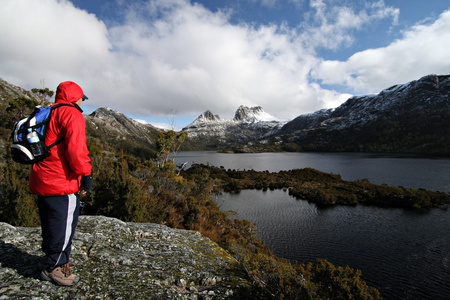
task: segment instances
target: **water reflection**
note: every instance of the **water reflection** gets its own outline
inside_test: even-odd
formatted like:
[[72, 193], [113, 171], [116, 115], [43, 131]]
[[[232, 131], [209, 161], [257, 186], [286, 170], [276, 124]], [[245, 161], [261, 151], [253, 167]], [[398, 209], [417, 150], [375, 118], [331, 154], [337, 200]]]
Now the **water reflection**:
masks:
[[338, 265], [347, 265], [362, 270], [364, 279], [370, 284], [379, 288], [386, 299], [447, 299], [450, 294], [450, 265], [449, 261], [450, 249], [450, 212], [446, 209], [435, 209], [427, 211], [409, 211], [401, 209], [389, 209], [359, 205], [354, 207], [341, 206], [320, 210], [313, 204], [306, 201], [296, 200], [282, 190], [268, 191], [245, 190], [237, 194], [223, 194], [216, 199], [222, 210], [233, 210], [238, 213], [238, 217], [255, 223], [260, 236], [278, 256], [301, 262], [314, 261], [318, 258], [324, 258]]

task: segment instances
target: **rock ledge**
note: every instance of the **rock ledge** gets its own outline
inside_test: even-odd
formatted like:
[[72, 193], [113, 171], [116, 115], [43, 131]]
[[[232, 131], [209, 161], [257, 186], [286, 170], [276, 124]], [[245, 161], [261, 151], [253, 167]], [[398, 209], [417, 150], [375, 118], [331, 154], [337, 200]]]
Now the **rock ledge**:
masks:
[[77, 285], [72, 287], [61, 287], [39, 280], [39, 274], [43, 267], [42, 258], [40, 228], [14, 227], [5, 223], [0, 223], [0, 299], [234, 299], [251, 298], [251, 282], [239, 263], [226, 251], [198, 232], [170, 228], [164, 225], [152, 224], [126, 223], [116, 219], [99, 216], [81, 216], [73, 242], [71, 259], [76, 264], [72, 271], [82, 278]]

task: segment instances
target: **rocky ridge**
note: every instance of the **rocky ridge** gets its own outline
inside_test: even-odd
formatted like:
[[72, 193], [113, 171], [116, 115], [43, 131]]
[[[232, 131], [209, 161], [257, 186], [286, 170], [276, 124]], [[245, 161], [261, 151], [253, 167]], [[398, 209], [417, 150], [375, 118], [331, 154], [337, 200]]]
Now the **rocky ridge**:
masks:
[[450, 75], [428, 75], [420, 79], [388, 88], [375, 95], [354, 96], [335, 109], [321, 110], [312, 114], [302, 115], [285, 124], [281, 130], [276, 133], [278, 138], [290, 143], [294, 143], [304, 150], [315, 151], [346, 151], [426, 153], [444, 155], [449, 155], [448, 145], [450, 114]]
[[281, 121], [271, 115], [264, 110], [261, 106], [251, 107], [246, 107], [241, 105], [237, 110], [233, 119], [233, 121], [238, 122], [244, 123], [265, 122], [273, 122], [273, 124], [280, 123], [281, 123]]
[[235, 259], [227, 252], [198, 232], [174, 229], [156, 224], [126, 223], [116, 219], [99, 216], [81, 216], [73, 242], [72, 259], [75, 264], [73, 271], [81, 278], [79, 283], [72, 287], [59, 287], [49, 282], [40, 281], [39, 274], [43, 267], [42, 258], [40, 228], [14, 227], [6, 223], [0, 223], [0, 299], [238, 299], [249, 298], [251, 284], [246, 273]]
[[111, 136], [118, 140], [124, 140], [128, 138], [137, 138], [149, 144], [155, 144], [155, 136], [160, 130], [149, 124], [142, 124], [135, 120], [130, 118], [125, 115], [110, 108], [99, 108], [88, 116], [85, 116], [86, 122], [89, 122], [92, 127], [101, 132]]
[[4, 79], [0, 78], [0, 100], [6, 100], [4, 99], [23, 97], [39, 101], [43, 100], [41, 98], [30, 91], [26, 90], [25, 89], [18, 86], [13, 85], [4, 80]]
[[351, 97], [345, 103], [334, 109], [327, 109], [318, 111], [312, 114], [302, 115], [289, 122], [283, 127], [282, 132], [290, 131], [322, 128], [326, 127], [330, 130], [338, 130], [354, 126], [364, 126], [382, 119], [393, 119], [401, 115], [407, 115], [413, 118], [415, 114], [426, 111], [432, 113], [437, 110], [448, 109], [450, 101], [449, 97], [450, 91], [450, 75], [429, 75], [414, 81], [389, 87], [378, 94]]

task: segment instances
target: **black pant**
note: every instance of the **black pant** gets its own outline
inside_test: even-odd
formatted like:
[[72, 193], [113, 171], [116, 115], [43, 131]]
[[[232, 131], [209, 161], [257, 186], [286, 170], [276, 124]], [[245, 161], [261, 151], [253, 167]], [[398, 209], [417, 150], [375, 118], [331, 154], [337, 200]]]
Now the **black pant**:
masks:
[[41, 223], [43, 243], [42, 244], [42, 249], [46, 255], [47, 268], [51, 270], [58, 266], [68, 263], [71, 251], [72, 240], [74, 235], [78, 220], [80, 204], [78, 195], [74, 194], [58, 196], [38, 196], [38, 205]]

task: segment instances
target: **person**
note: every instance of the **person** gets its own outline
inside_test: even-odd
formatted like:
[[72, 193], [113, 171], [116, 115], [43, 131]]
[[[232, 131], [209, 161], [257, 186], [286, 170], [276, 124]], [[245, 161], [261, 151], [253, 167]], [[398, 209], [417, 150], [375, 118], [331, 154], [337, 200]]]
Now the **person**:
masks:
[[32, 193], [36, 194], [42, 230], [42, 249], [45, 253], [46, 267], [41, 273], [41, 279], [54, 282], [59, 285], [68, 286], [75, 284], [79, 281], [79, 276], [73, 274], [70, 268], [73, 264], [70, 260], [72, 241], [77, 224], [80, 206], [79, 194], [86, 194], [92, 187], [91, 165], [86, 140], [86, 124], [80, 106], [83, 100], [88, 99], [79, 85], [71, 81], [59, 83], [55, 96], [55, 103], [68, 103], [68, 106], [61, 106], [54, 110], [50, 119], [45, 137], [45, 144], [49, 145], [62, 138], [64, 140], [50, 149], [49, 155], [42, 161], [33, 165], [30, 171], [29, 186]]

